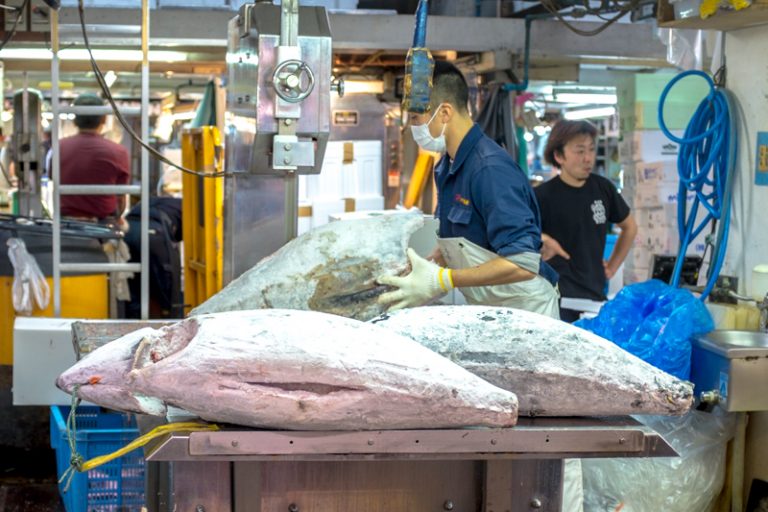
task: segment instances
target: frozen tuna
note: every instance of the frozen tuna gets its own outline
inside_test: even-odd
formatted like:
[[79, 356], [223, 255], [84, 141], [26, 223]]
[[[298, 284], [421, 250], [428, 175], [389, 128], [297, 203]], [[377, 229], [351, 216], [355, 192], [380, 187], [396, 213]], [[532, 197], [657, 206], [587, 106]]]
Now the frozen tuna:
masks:
[[515, 309], [474, 306], [434, 306], [397, 311], [372, 320], [375, 324], [407, 336], [451, 360], [500, 388], [514, 391], [519, 398], [520, 416], [590, 416], [635, 414], [680, 415], [688, 411], [693, 401], [693, 386], [657, 369], [605, 339], [566, 323], [534, 313]]
[[[197, 316], [164, 328], [122, 338], [99, 348], [61, 375], [56, 383], [68, 393], [79, 383], [78, 393], [97, 404], [112, 408], [136, 410], [136, 403], [146, 402], [181, 408], [207, 420], [267, 428], [350, 430], [412, 428], [443, 428], [471, 426], [510, 427], [516, 423], [517, 401], [514, 393], [499, 389], [410, 339], [372, 324], [323, 313], [274, 309], [236, 312]], [[107, 389], [103, 368], [118, 368]], [[164, 407], [146, 408], [145, 413], [164, 414]], [[128, 352], [135, 354], [128, 370], [123, 363]], [[123, 384], [117, 374], [121, 369]]]
[[150, 328], [142, 328], [109, 343], [109, 350], [96, 349], [57, 379], [58, 387], [70, 393], [77, 385], [79, 397], [92, 403], [107, 404], [114, 409], [150, 415], [165, 415], [166, 407], [162, 401], [133, 392], [126, 386], [126, 377], [133, 367], [136, 350], [143, 338], [156, 331]]
[[413, 212], [334, 222], [319, 227], [291, 241], [270, 256], [261, 261], [208, 300], [191, 311], [190, 315], [252, 309], [278, 308], [321, 311], [360, 320], [367, 320], [386, 311], [386, 306], [377, 303], [377, 297], [388, 289], [376, 283], [375, 279], [383, 274], [401, 274], [408, 266], [406, 250], [411, 235], [424, 224], [421, 212]]

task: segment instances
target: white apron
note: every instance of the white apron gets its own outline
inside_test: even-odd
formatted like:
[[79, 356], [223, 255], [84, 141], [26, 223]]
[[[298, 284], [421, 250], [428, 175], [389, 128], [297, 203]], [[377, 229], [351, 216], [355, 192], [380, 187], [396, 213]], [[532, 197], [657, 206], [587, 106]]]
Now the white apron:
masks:
[[[464, 288], [460, 290], [470, 304], [477, 305], [496, 306], [517, 308], [550, 316], [559, 320], [558, 291], [544, 278], [538, 274], [532, 279], [510, 284]], [[439, 238], [438, 244], [449, 268], [461, 269], [474, 267], [486, 263], [500, 256], [475, 244], [464, 238]]]
[[[533, 279], [510, 284], [476, 287], [469, 287], [460, 289], [469, 304], [517, 308], [549, 316], [559, 320], [559, 292], [552, 284], [529, 267], [525, 269], [537, 274]], [[438, 244], [448, 267], [458, 269], [474, 267], [495, 259], [500, 256], [463, 238], [438, 238]], [[580, 459], [566, 459], [564, 464], [563, 501], [562, 512], [583, 512], [583, 489], [581, 463]]]

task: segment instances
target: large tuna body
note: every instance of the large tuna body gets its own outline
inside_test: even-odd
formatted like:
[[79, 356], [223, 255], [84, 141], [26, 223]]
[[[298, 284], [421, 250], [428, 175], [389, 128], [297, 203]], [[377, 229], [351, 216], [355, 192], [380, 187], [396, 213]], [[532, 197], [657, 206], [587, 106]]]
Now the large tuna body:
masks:
[[[207, 420], [267, 428], [342, 430], [413, 428], [439, 428], [473, 426], [509, 427], [516, 423], [517, 400], [514, 394], [496, 387], [406, 337], [368, 323], [317, 312], [278, 310], [258, 310], [197, 316], [161, 329], [129, 335], [96, 350], [60, 376], [56, 384], [68, 393], [79, 383], [78, 394], [102, 406], [164, 415], [165, 405], [182, 408]], [[104, 368], [113, 368], [108, 387], [104, 385]], [[130, 365], [124, 365], [127, 353], [134, 354]], [[141, 408], [143, 402], [154, 406]]]
[[377, 297], [387, 289], [376, 284], [375, 279], [383, 274], [399, 274], [407, 268], [406, 250], [411, 235], [423, 225], [423, 213], [413, 212], [334, 222], [314, 229], [293, 240], [243, 274], [207, 301], [192, 310], [191, 315], [240, 310], [279, 308], [321, 311], [360, 320], [368, 320], [385, 311], [387, 307], [377, 304]]
[[693, 390], [691, 385], [653, 367], [607, 340], [566, 323], [541, 315], [516, 309], [475, 306], [436, 306], [408, 309], [384, 315], [371, 322], [409, 337], [430, 349], [446, 357], [498, 387], [516, 392], [519, 399], [520, 416], [584, 416], [646, 414], [683, 414], [692, 406]]

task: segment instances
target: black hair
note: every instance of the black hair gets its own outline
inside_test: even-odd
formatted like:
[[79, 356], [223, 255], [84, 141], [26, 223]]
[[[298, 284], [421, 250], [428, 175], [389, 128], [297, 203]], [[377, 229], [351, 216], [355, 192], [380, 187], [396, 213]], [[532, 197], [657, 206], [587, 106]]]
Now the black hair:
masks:
[[446, 61], [436, 61], [433, 73], [433, 83], [430, 98], [430, 105], [433, 110], [443, 103], [449, 103], [461, 113], [468, 113], [469, 94], [467, 82], [460, 70], [450, 63]]
[[587, 135], [595, 141], [597, 134], [597, 130], [593, 124], [584, 120], [573, 121], [569, 120], [560, 120], [552, 129], [550, 133], [544, 153], [545, 161], [554, 166], [559, 167], [554, 155], [562, 155], [565, 145], [574, 138], [581, 135]]
[[[91, 130], [97, 128], [104, 120], [106, 116], [102, 115], [75, 115], [74, 123], [77, 128], [82, 129]], [[105, 101], [95, 94], [85, 93], [78, 96], [73, 103], [75, 106], [105, 106]]]

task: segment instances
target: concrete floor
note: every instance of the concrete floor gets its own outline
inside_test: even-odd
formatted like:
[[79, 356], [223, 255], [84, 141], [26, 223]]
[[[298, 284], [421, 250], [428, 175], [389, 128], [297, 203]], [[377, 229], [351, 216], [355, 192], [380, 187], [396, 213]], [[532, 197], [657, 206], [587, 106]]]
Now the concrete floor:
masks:
[[60, 500], [57, 484], [55, 453], [50, 447], [49, 420], [49, 411], [47, 407], [13, 407], [11, 394], [12, 370], [11, 366], [0, 366], [0, 512], [64, 512], [64, 507]]
[[5, 446], [0, 448], [0, 509], [4, 512], [64, 512], [64, 506], [60, 499], [56, 478], [55, 457], [52, 449], [23, 450]]

